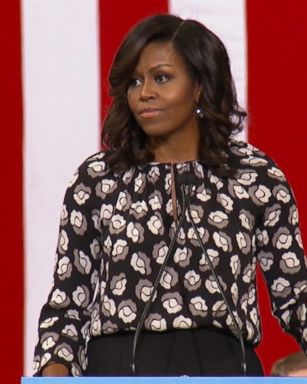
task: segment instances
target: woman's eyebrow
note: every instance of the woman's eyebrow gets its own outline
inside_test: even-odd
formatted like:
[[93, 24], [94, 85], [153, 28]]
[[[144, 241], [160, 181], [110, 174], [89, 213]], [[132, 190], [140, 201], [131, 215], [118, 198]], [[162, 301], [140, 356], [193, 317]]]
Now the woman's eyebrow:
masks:
[[167, 63], [162, 63], [158, 64], [154, 66], [149, 69], [150, 72], [160, 68], [161, 67], [167, 66], [168, 67], [173, 67], [174, 65]]
[[[174, 67], [174, 65], [167, 63], [160, 63], [156, 65], [155, 65], [150, 68], [149, 68], [148, 72], [153, 72], [158, 69], [162, 67]], [[139, 69], [138, 71], [137, 67], [134, 73], [134, 74], [138, 74], [139, 73]]]

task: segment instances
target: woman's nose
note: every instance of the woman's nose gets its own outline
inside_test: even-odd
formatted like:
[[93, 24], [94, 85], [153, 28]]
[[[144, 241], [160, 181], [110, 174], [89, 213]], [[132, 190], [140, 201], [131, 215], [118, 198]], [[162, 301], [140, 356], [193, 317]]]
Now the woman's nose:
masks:
[[147, 81], [145, 80], [142, 85], [141, 87], [140, 94], [140, 98], [144, 100], [149, 99], [153, 97], [155, 93], [153, 85], [150, 81]]

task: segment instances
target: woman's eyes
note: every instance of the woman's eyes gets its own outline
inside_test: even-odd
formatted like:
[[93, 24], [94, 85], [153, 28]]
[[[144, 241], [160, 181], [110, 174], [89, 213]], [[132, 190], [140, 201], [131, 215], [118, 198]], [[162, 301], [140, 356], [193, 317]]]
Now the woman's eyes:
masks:
[[161, 74], [163, 75], [158, 75], [155, 77], [155, 81], [158, 83], [163, 83], [167, 82], [170, 78], [170, 76], [165, 74]]
[[[159, 84], [163, 84], [169, 81], [171, 77], [169, 75], [165, 74], [159, 74], [154, 76], [154, 81]], [[135, 78], [131, 78], [129, 85], [129, 87], [135, 88], [142, 84], [143, 80], [144, 79]]]
[[141, 84], [141, 80], [140, 80], [136, 78], [132, 78], [129, 83], [129, 87], [133, 87], [132, 88], [139, 86]]

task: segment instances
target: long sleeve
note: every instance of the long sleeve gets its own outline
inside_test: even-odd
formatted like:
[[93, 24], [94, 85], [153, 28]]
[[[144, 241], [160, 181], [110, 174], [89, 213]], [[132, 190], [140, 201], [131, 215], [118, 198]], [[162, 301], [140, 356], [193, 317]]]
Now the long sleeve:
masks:
[[40, 375], [43, 368], [50, 362], [63, 364], [68, 367], [71, 375], [80, 376], [86, 367], [86, 342], [89, 336], [90, 316], [95, 297], [98, 293], [99, 285], [100, 245], [101, 231], [94, 185], [93, 181], [99, 172], [99, 161], [95, 166], [88, 168], [86, 161], [75, 174], [66, 192], [61, 217], [56, 256], [56, 262], [53, 279], [53, 285], [46, 303], [42, 309], [39, 321], [39, 339], [35, 349], [34, 366], [34, 375]]
[[[35, 353], [35, 371], [37, 376], [48, 362], [59, 362], [67, 365], [72, 375], [82, 375], [87, 367], [87, 346], [97, 337], [107, 337], [115, 333], [135, 330], [159, 269], [167, 250], [171, 235], [169, 229], [173, 222], [169, 182], [172, 164], [148, 164], [130, 169], [119, 175], [108, 170], [104, 155], [100, 154], [88, 159], [79, 169], [66, 193], [62, 214], [53, 287], [42, 311], [39, 326], [39, 339]], [[175, 165], [176, 174], [195, 174], [195, 193], [191, 193], [191, 205], [210, 257], [236, 308], [246, 341], [256, 345], [261, 339], [256, 293], [255, 270], [257, 257], [264, 273], [271, 296], [273, 311], [286, 331], [292, 333], [306, 349], [306, 319], [307, 271], [298, 224], [297, 209], [292, 192], [283, 174], [267, 156], [246, 143], [233, 142], [229, 154], [238, 167], [238, 172], [233, 178], [223, 179], [214, 176], [202, 162], [194, 161]], [[160, 332], [189, 327], [217, 327], [231, 330], [232, 325], [218, 291], [212, 282], [209, 269], [190, 222], [185, 220], [179, 236], [174, 255], [170, 260], [145, 325], [146, 330]]]
[[293, 193], [282, 172], [273, 164], [265, 170], [266, 174], [261, 175], [270, 182], [263, 187], [262, 193], [267, 194], [268, 202], [263, 210], [258, 224], [256, 245], [257, 247], [257, 256], [262, 270], [265, 276], [271, 299], [273, 313], [278, 319], [283, 329], [293, 335], [302, 346], [306, 354], [307, 352], [307, 323], [306, 319], [307, 309], [307, 271], [301, 235], [299, 227], [298, 212]]

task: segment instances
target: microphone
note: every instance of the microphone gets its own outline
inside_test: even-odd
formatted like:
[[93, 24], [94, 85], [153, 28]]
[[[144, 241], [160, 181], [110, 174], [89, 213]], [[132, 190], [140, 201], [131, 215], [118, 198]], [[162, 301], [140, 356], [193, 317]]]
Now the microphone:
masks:
[[205, 249], [204, 244], [202, 240], [197, 227], [194, 221], [191, 210], [190, 202], [190, 198], [192, 190], [192, 185], [197, 183], [197, 179], [194, 175], [190, 174], [181, 175], [180, 181], [183, 187], [182, 192], [184, 195], [184, 200], [186, 204], [188, 215], [197, 238], [203, 252], [208, 263], [211, 272], [218, 286], [219, 291], [226, 306], [228, 312], [230, 316], [240, 342], [242, 356], [241, 369], [243, 376], [247, 376], [247, 371], [246, 354], [244, 342], [242, 333], [240, 329], [237, 321], [234, 315], [234, 312], [225, 295], [223, 289], [219, 280], [217, 276], [213, 265]]
[[187, 202], [188, 197], [184, 190], [182, 185], [181, 191], [183, 204], [181, 217], [180, 218], [175, 232], [170, 244], [168, 251], [156, 277], [151, 294], [144, 308], [136, 329], [133, 340], [132, 361], [130, 365], [133, 376], [137, 375], [137, 369], [135, 361], [136, 357], [136, 353], [138, 340], [146, 317], [155, 295], [160, 281], [163, 273], [166, 267], [168, 261], [174, 249], [176, 240], [177, 240], [180, 231], [182, 227], [186, 212]]

